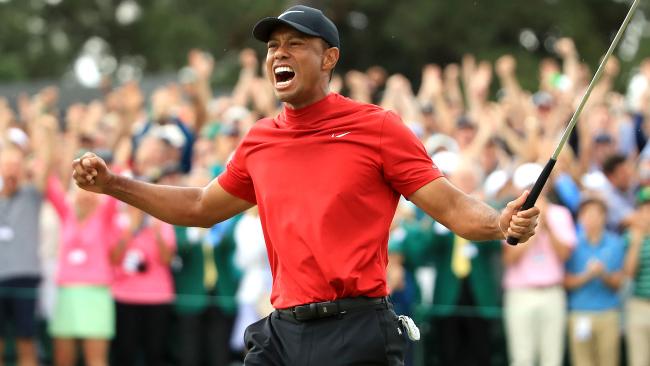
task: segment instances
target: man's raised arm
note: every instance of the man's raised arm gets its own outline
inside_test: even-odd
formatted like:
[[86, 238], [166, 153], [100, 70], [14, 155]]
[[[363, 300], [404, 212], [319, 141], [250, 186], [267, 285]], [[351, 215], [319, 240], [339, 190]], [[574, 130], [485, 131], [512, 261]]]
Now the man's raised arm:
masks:
[[111, 172], [104, 161], [93, 153], [86, 153], [81, 158], [73, 160], [73, 178], [79, 187], [92, 192], [107, 194], [144, 211], [151, 215], [171, 224], [186, 226], [209, 227], [255, 205], [254, 204], [234, 196], [225, 191], [219, 184], [216, 179], [205, 187], [181, 187], [157, 185], [131, 179]]
[[504, 210], [500, 213], [481, 201], [464, 193], [451, 184], [446, 178], [439, 178], [425, 185], [408, 197], [411, 201], [433, 218], [457, 234], [469, 240], [481, 241], [486, 240], [504, 240], [507, 234], [517, 238], [523, 243], [528, 240], [535, 232], [539, 211], [536, 207], [523, 211], [518, 211], [527, 197], [527, 192], [510, 202]]

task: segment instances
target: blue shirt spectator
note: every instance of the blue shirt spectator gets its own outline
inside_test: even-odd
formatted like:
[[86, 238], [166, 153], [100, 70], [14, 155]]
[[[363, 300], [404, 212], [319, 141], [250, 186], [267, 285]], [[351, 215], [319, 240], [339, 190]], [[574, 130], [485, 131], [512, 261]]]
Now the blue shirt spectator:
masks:
[[[624, 255], [624, 244], [622, 238], [617, 234], [606, 230], [598, 243], [590, 243], [584, 229], [579, 226], [578, 233], [578, 243], [569, 259], [566, 263], [566, 271], [572, 274], [580, 274], [586, 271], [590, 261], [596, 260], [601, 262], [608, 273], [622, 270]], [[620, 307], [620, 299], [615, 290], [605, 284], [601, 278], [595, 278], [584, 285], [569, 292], [569, 309], [581, 311], [600, 311], [614, 309]]]

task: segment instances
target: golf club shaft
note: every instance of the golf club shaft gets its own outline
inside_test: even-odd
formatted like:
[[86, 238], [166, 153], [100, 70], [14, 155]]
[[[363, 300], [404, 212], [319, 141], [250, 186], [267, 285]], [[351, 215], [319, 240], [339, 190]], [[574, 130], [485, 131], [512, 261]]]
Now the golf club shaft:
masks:
[[[608, 49], [601, 61], [597, 70], [588, 86], [564, 132], [563, 133], [561, 139], [552, 156], [547, 163], [539, 177], [538, 177], [525, 202], [522, 206], [520, 210], [526, 210], [533, 207], [551, 173], [557, 159], [577, 122], [580, 115], [591, 93], [601, 77], [608, 61], [623, 35], [641, 0], [634, 0], [625, 18]], [[511, 245], [518, 245], [519, 239], [511, 236], [507, 236], [507, 243]]]

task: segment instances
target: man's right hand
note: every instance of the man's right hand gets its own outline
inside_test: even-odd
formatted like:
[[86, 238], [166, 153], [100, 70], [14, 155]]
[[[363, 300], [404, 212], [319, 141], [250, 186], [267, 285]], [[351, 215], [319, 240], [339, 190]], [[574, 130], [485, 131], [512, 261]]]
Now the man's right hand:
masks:
[[75, 182], [80, 188], [97, 193], [105, 193], [106, 188], [114, 177], [114, 175], [108, 168], [104, 160], [93, 153], [87, 152], [81, 157], [73, 161], [73, 178]]

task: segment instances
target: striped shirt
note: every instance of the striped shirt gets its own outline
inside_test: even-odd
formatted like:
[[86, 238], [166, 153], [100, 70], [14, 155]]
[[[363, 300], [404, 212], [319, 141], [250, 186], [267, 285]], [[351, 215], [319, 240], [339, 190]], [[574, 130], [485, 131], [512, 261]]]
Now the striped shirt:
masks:
[[[650, 235], [646, 235], [643, 240], [640, 250], [639, 257], [638, 269], [634, 279], [634, 295], [643, 298], [650, 299]], [[627, 244], [629, 250], [629, 236], [627, 236]]]

